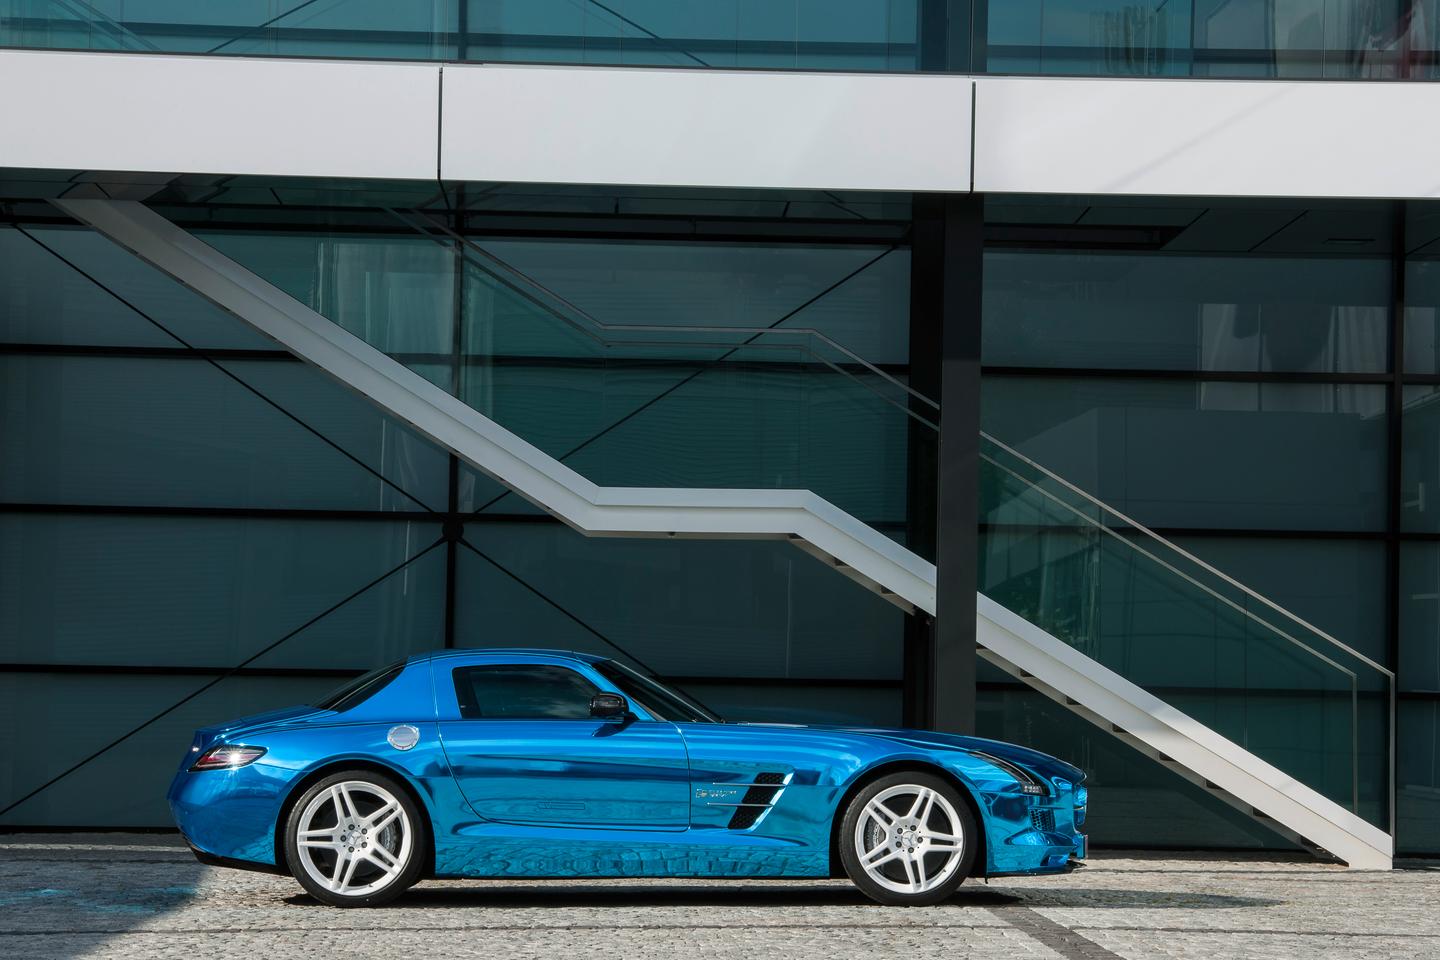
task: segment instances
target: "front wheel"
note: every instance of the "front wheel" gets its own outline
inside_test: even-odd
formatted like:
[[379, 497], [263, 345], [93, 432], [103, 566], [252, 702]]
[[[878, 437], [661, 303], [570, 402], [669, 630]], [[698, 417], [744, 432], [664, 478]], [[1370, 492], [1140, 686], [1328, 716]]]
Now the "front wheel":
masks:
[[376, 906], [393, 900], [418, 880], [424, 863], [425, 821], [408, 794], [392, 779], [369, 771], [355, 770], [329, 775], [310, 787], [292, 808], [285, 830], [286, 859], [296, 880], [316, 899], [334, 906]]
[[903, 772], [880, 778], [857, 793], [846, 808], [839, 833], [839, 849], [846, 873], [859, 889], [874, 900], [887, 905], [921, 906], [937, 903], [949, 898], [969, 874], [978, 848], [978, 829], [969, 807], [952, 784], [937, 776], [916, 772]]

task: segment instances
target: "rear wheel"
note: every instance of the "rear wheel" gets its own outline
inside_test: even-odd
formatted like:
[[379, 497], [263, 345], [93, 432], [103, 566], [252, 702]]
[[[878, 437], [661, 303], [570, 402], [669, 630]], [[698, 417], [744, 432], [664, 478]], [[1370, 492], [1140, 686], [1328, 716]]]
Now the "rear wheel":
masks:
[[950, 897], [971, 871], [978, 845], [976, 823], [970, 808], [953, 785], [938, 776], [916, 772], [903, 772], [880, 778], [859, 791], [846, 807], [839, 834], [840, 855], [847, 874], [859, 889], [878, 902], [891, 905], [930, 905]]
[[424, 862], [425, 820], [409, 796], [393, 779], [367, 770], [337, 772], [312, 785], [291, 809], [285, 832], [287, 861], [296, 880], [316, 899], [334, 906], [375, 906], [391, 901], [418, 880]]

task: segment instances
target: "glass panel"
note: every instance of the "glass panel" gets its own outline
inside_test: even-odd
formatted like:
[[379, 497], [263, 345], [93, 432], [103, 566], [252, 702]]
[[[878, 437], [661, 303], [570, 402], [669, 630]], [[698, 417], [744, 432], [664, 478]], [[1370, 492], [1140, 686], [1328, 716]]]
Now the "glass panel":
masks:
[[989, 376], [982, 381], [982, 426], [988, 432], [1105, 502], [1150, 526], [1200, 528], [1362, 530], [1383, 530], [1386, 433], [1385, 388], [1377, 385], [1244, 383]]
[[763, 541], [664, 541], [588, 538], [558, 524], [488, 521], [466, 525], [466, 540], [496, 562], [492, 563], [464, 547], [458, 553], [456, 600], [457, 645], [465, 647], [543, 646], [593, 653], [648, 667], [665, 677], [856, 678], [899, 680], [903, 613], [882, 598], [857, 588], [841, 575], [783, 543]]
[[1440, 456], [1440, 386], [1404, 386], [1401, 423], [1402, 435], [1402, 450], [1401, 515], [1402, 529], [1415, 532], [1440, 532]]
[[[198, 727], [282, 707], [312, 702], [336, 685], [334, 678], [278, 678], [229, 677], [0, 818], [6, 824], [107, 827], [175, 827], [164, 794]], [[0, 674], [0, 797], [18, 798], [211, 681], [213, 677], [191, 676], [11, 674]]]
[[1132, 254], [990, 250], [985, 256], [984, 363], [999, 366], [1332, 373], [1383, 373], [1387, 368], [1390, 263], [1383, 259], [1192, 256], [1157, 253]]
[[1403, 542], [1400, 549], [1399, 592], [1400, 619], [1399, 672], [1403, 690], [1440, 693], [1440, 542]]
[[[0, 46], [197, 53], [702, 67], [911, 72], [920, 68], [921, 0], [446, 0], [403, 4], [378, 0], [235, 0], [222, 4], [197, 4], [174, 0], [0, 0]], [[977, 67], [998, 73], [1260, 78], [1433, 79], [1436, 71], [1435, 6], [1427, 0], [1294, 0], [1282, 3], [1194, 0], [1143, 4], [1122, 0], [976, 0], [973, 21], [988, 26], [975, 38], [936, 17], [939, 34], [926, 37], [926, 65], [968, 70], [970, 47], [987, 52]]]
[[437, 541], [440, 525], [396, 522], [0, 514], [0, 661], [233, 667], [299, 628], [305, 629], [251, 665], [258, 667], [308, 667], [363, 670], [443, 645], [444, 551], [436, 549], [308, 626], [311, 621]]
[[725, 682], [689, 678], [675, 686], [721, 716], [728, 722], [768, 722], [899, 727], [902, 723], [902, 697], [899, 682], [887, 687], [867, 682], [852, 685], [836, 684], [819, 685]]
[[1385, 597], [1386, 591], [1385, 552], [1383, 540], [1328, 540], [1308, 536], [1296, 538], [1213, 537], [1199, 534], [1170, 536], [1171, 541], [1243, 584], [1380, 663], [1387, 660]]
[[[452, 384], [442, 367], [456, 339], [452, 327], [456, 289], [463, 298], [458, 390], [461, 400], [602, 485], [809, 489], [854, 515], [892, 532], [904, 526], [909, 423], [934, 416], [934, 404], [918, 405], [903, 383], [827, 332], [884, 331], [868, 338], [885, 360], [907, 360], [903, 318], [908, 314], [908, 257], [883, 247], [692, 245], [684, 249], [651, 244], [507, 242], [496, 244], [542, 275], [538, 280], [491, 250], [410, 213], [391, 221], [415, 232], [385, 238], [325, 233], [285, 239], [203, 231], [206, 240], [383, 351], [446, 387]], [[598, 317], [575, 301], [600, 304]]]
[[0, 341], [9, 343], [83, 345], [174, 347], [177, 342], [72, 268], [41, 244], [54, 244], [57, 237], [81, 235], [81, 230], [64, 231], [28, 226], [23, 230], [0, 224]]
[[985, 737], [1026, 744], [1084, 768], [1091, 800], [1084, 829], [1093, 844], [1119, 847], [1295, 849], [1279, 835], [1093, 725], [1077, 719], [1073, 713], [1048, 698], [1008, 679], [1003, 683], [981, 688], [977, 694], [977, 733]]
[[0, 355], [0, 455], [10, 467], [0, 473], [0, 499], [32, 503], [390, 510], [414, 511], [444, 506], [447, 463], [444, 454], [355, 395], [302, 364], [286, 360], [228, 362], [226, 367], [259, 392], [259, 396], [203, 360], [186, 357], [157, 359], [128, 357]]
[[1285, 614], [1213, 570], [989, 438], [981, 438], [981, 589], [986, 595], [1207, 726], [1374, 823], [1383, 824], [1389, 816], [1389, 795], [1385, 785], [1391, 679], [1383, 670], [1312, 627]]
[[1396, 854], [1402, 856], [1434, 856], [1440, 853], [1440, 701], [1427, 699], [1403, 702], [1398, 705]]
[[1282, 3], [1245, 3], [1228, 0], [1197, 0], [1141, 5], [1129, 0], [1006, 0], [988, 3], [987, 63], [991, 72], [1134, 76], [1171, 76], [1400, 79], [1431, 79], [1435, 73], [1434, 6], [1413, 0], [1292, 0]]
[[915, 70], [918, 0], [615, 0], [609, 3], [569, 0], [436, 0], [402, 3], [385, 0], [311, 0], [235, 0], [222, 4], [194, 4], [176, 0], [0, 0], [0, 45], [108, 50], [158, 50], [191, 53], [655, 65], [687, 67], [744, 67], [892, 71]]

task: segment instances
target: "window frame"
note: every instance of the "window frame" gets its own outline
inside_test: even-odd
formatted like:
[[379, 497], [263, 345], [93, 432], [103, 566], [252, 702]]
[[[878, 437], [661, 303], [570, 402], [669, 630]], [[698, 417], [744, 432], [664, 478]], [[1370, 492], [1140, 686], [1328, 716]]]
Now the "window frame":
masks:
[[652, 716], [596, 671], [579, 662], [516, 661], [493, 660], [457, 664], [450, 668], [450, 689], [454, 696], [454, 719], [464, 722], [510, 722], [611, 723], [615, 722], [589, 716], [579, 717], [495, 716], [465, 716], [466, 705], [461, 693], [462, 674], [467, 671], [506, 668], [556, 669], [568, 671], [587, 683], [598, 693], [611, 693], [624, 696], [636, 720], [654, 722]]

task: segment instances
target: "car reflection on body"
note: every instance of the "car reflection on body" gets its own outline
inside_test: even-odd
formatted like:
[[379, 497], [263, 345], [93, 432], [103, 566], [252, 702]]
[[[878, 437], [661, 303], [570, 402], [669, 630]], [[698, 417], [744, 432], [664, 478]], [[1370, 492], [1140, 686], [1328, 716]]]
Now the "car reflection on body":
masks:
[[993, 741], [913, 730], [722, 722], [701, 705], [613, 660], [555, 650], [474, 650], [427, 653], [359, 678], [318, 703], [245, 718], [199, 731], [170, 788], [169, 803], [184, 837], [204, 863], [288, 872], [317, 900], [343, 907], [386, 903], [423, 877], [847, 877], [882, 904], [923, 905], [947, 899], [967, 877], [1062, 872], [1085, 856], [1086, 791], [1081, 770], [1036, 751]]

